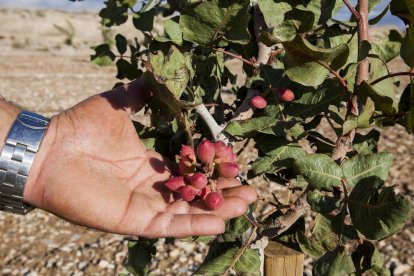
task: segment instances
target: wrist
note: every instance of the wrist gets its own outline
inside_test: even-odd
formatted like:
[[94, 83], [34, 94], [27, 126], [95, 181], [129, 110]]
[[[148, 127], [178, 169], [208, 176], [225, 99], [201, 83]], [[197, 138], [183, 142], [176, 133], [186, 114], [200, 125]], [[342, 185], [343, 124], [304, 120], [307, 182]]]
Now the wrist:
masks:
[[43, 203], [43, 197], [45, 186], [45, 181], [41, 180], [43, 167], [47, 159], [51, 152], [55, 141], [57, 125], [57, 116], [53, 116], [50, 120], [50, 122], [40, 145], [38, 152], [37, 152], [27, 179], [23, 195], [23, 198], [25, 202], [36, 207], [42, 207]]
[[20, 108], [12, 104], [5, 101], [0, 101], [0, 116], [1, 120], [0, 129], [0, 153], [3, 148], [5, 144], [5, 141], [8, 134], [13, 123], [17, 117], [21, 110]]

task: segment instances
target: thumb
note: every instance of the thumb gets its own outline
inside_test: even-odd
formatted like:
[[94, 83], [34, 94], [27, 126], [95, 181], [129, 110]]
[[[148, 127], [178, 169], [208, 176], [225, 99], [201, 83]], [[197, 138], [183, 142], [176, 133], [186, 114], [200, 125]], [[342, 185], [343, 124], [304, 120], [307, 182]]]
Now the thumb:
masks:
[[110, 91], [106, 92], [100, 94], [100, 96], [106, 98], [115, 109], [122, 109], [131, 114], [131, 115], [141, 110], [146, 103], [150, 100], [152, 96], [152, 92], [144, 85], [142, 79], [136, 79], [136, 80], [118, 87]]

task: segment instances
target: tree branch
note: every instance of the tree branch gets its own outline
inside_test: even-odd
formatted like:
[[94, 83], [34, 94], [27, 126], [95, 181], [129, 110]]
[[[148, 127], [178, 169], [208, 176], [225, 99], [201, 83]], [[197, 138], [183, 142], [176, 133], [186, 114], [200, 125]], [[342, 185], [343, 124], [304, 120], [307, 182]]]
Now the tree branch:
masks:
[[363, 41], [369, 41], [369, 34], [368, 29], [369, 31], [368, 18], [368, 0], [359, 0], [359, 11], [360, 19], [357, 18], [358, 24], [358, 61], [360, 61], [357, 69], [356, 84], [356, 88], [354, 92], [357, 92], [359, 85], [364, 81], [368, 81], [369, 75], [369, 60], [362, 55], [364, 54], [363, 47]]
[[375, 80], [370, 83], [370, 85], [374, 85], [386, 79], [398, 76], [414, 76], [414, 72], [410, 71], [408, 72], [399, 72], [386, 75]]
[[[266, 46], [265, 44], [260, 41], [260, 32], [267, 29], [267, 27], [262, 14], [257, 5], [254, 11], [254, 30], [258, 47], [258, 54], [256, 66], [258, 69], [260, 66], [260, 64], [267, 64], [271, 55], [272, 51], [271, 47]], [[236, 121], [250, 119], [253, 115], [253, 110], [250, 106], [250, 102], [251, 98], [260, 94], [260, 90], [249, 88], [246, 96], [243, 101], [234, 114], [233, 118], [229, 121]]]
[[[358, 28], [358, 59], [359, 63], [357, 69], [355, 85], [353, 94], [351, 98], [348, 102], [347, 116], [353, 115], [355, 116], [359, 116], [359, 104], [358, 91], [361, 83], [368, 80], [369, 76], [369, 60], [364, 56], [363, 45], [363, 41], [369, 41], [368, 22], [368, 0], [359, 0], [359, 10], [357, 13], [347, 0], [343, 0], [357, 20]], [[340, 163], [344, 159], [346, 155], [352, 148], [352, 144], [356, 131], [354, 128], [353, 130], [339, 137], [333, 150], [332, 154], [332, 158]]]
[[292, 208], [287, 211], [286, 213], [281, 216], [276, 218], [271, 224], [266, 226], [265, 230], [263, 231], [262, 236], [265, 236], [271, 239], [281, 234], [286, 231], [301, 217], [309, 210], [310, 210], [310, 206], [305, 198], [310, 190], [309, 186], [305, 190], [295, 202]]
[[253, 62], [243, 58], [242, 56], [238, 55], [235, 54], [219, 48], [213, 48], [214, 51], [220, 52], [224, 54], [235, 58], [240, 60], [249, 65], [255, 68], [256, 67], [254, 63]]
[[260, 41], [260, 34], [262, 30], [267, 30], [268, 28], [265, 22], [263, 15], [258, 6], [256, 6], [254, 10], [254, 29], [256, 40], [256, 41], [258, 48], [258, 54], [257, 61], [256, 65], [258, 66], [261, 64], [267, 64], [268, 61], [271, 55], [272, 50], [271, 47], [266, 46], [263, 42]]
[[343, 0], [343, 1], [357, 21], [360, 21], [361, 19], [361, 14], [357, 11], [356, 10], [349, 2], [348, 0]]
[[331, 75], [332, 74], [337, 78], [344, 90], [347, 94], [347, 95], [351, 95], [351, 92], [350, 92], [345, 80], [345, 79], [340, 76], [338, 72], [334, 70], [327, 64], [321, 61], [318, 61], [318, 63], [330, 71]]
[[229, 138], [222, 132], [223, 129], [219, 126], [213, 117], [204, 104], [200, 104], [195, 107], [196, 111], [205, 122], [210, 130], [214, 140], [216, 141], [220, 141], [229, 142]]

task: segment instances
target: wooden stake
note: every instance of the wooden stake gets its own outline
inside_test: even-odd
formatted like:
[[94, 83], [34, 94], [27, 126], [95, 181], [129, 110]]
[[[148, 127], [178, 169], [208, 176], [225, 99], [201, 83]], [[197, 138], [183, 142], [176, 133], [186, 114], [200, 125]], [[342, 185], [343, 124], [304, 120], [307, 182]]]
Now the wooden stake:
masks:
[[265, 261], [264, 276], [303, 276], [304, 254], [287, 247], [277, 242], [270, 241], [268, 245], [265, 250]]

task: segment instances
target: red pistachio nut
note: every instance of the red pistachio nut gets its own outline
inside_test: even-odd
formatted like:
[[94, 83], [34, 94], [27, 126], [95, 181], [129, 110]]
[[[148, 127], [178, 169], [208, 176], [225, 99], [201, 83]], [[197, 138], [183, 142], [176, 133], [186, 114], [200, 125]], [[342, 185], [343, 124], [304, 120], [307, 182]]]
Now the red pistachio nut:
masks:
[[203, 164], [211, 164], [214, 158], [215, 154], [215, 147], [213, 143], [207, 140], [202, 140], [204, 141], [200, 142], [197, 148], [197, 155], [200, 160]]
[[205, 187], [206, 187], [207, 183], [208, 183], [208, 179], [207, 179], [206, 175], [200, 172], [197, 172], [192, 175], [190, 180], [193, 187], [197, 189], [201, 189]]
[[214, 210], [215, 210], [221, 207], [224, 201], [224, 199], [221, 193], [219, 192], [212, 192], [208, 194], [205, 199], [205, 203], [209, 209]]
[[214, 144], [215, 146], [215, 159], [214, 161], [218, 164], [225, 162], [235, 162], [236, 160], [236, 156], [233, 151], [233, 147], [230, 145], [226, 145], [224, 142], [220, 141], [219, 141]]
[[198, 190], [193, 187], [189, 185], [185, 185], [185, 186], [180, 187], [179, 191], [181, 194], [183, 200], [189, 202], [193, 200], [194, 200], [195, 196], [199, 193], [199, 190]]
[[235, 163], [225, 162], [219, 165], [218, 169], [220, 176], [228, 178], [233, 178], [237, 176], [240, 172], [240, 170], [239, 165]]
[[192, 164], [196, 159], [196, 158], [194, 150], [191, 146], [184, 145], [183, 144], [180, 152], [180, 156], [182, 160], [191, 162]]
[[202, 199], [205, 199], [207, 195], [211, 192], [211, 188], [208, 186], [205, 187], [199, 191], [198, 195], [197, 196]]
[[278, 97], [281, 101], [288, 102], [293, 101], [295, 99], [295, 95], [294, 95], [293, 91], [287, 88], [286, 88], [283, 87], [278, 90]]
[[253, 96], [255, 97], [251, 98], [250, 103], [251, 106], [258, 109], [262, 109], [266, 107], [267, 103], [267, 101], [261, 96]]
[[180, 176], [176, 177], [174, 177], [169, 179], [165, 184], [165, 185], [169, 190], [173, 191], [177, 191], [180, 187], [185, 186], [185, 184], [184, 177]]

